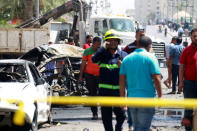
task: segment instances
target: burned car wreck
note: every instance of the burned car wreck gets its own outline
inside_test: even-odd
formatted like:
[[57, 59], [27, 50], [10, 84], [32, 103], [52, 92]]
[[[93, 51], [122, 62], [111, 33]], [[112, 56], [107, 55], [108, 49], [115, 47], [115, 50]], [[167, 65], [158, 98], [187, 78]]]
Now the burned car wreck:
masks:
[[43, 45], [36, 47], [20, 57], [18, 58], [20, 59], [24, 59], [33, 62], [38, 69], [42, 75], [51, 86], [52, 84], [53, 91], [53, 95], [57, 96], [74, 95], [85, 95], [87, 94], [87, 90], [85, 87], [85, 82], [78, 84], [78, 79], [80, 71], [80, 67], [82, 59], [82, 55], [84, 50], [82, 48], [70, 45], [64, 44], [53, 44], [51, 45]]
[[[51, 98], [52, 94], [52, 90], [51, 87], [41, 76], [34, 64], [30, 62], [25, 60], [15, 59], [9, 59], [5, 60], [0, 60], [0, 97], [1, 99], [0, 104], [0, 130], [4, 130], [1, 128], [6, 127], [13, 127], [12, 131], [13, 130], [21, 130], [26, 131], [33, 130], [31, 131], [37, 130], [39, 124], [47, 122], [49, 123], [52, 121], [51, 112], [51, 103], [46, 101], [44, 102], [39, 99], [41, 98], [45, 98], [43, 99]], [[20, 125], [17, 125], [17, 124], [13, 122], [15, 114], [20, 108], [21, 110], [20, 103], [20, 102], [23, 103], [24, 119], [24, 124]]]

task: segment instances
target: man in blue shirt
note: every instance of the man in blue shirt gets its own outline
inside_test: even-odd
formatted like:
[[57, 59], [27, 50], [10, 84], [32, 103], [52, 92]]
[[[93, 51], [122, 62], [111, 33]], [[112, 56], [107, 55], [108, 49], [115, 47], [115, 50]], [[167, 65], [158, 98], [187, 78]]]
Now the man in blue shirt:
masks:
[[[150, 38], [145, 36], [141, 36], [138, 43], [138, 48], [132, 53], [125, 57], [125, 58], [122, 63], [120, 71], [120, 96], [125, 97], [125, 89], [126, 81], [128, 86], [127, 92], [128, 90], [128, 97], [144, 97], [148, 98], [155, 97], [156, 94], [155, 89], [156, 89], [159, 98], [160, 97], [162, 96], [161, 90], [160, 71], [159, 65], [157, 60], [155, 56], [152, 54], [148, 52], [151, 47], [152, 42]], [[136, 131], [149, 131], [150, 129], [152, 119], [155, 112], [155, 108], [137, 108], [133, 107], [130, 109], [133, 121], [134, 129]]]
[[[171, 65], [172, 65], [172, 92], [168, 93], [169, 94], [176, 94], [176, 85], [179, 74], [179, 67], [180, 63], [179, 62], [182, 52], [184, 48], [181, 43], [182, 43], [182, 39], [181, 37], [177, 37], [176, 42], [178, 43], [176, 44], [171, 48], [170, 52], [170, 56], [169, 60]], [[179, 94], [182, 92], [177, 92], [177, 94]]]

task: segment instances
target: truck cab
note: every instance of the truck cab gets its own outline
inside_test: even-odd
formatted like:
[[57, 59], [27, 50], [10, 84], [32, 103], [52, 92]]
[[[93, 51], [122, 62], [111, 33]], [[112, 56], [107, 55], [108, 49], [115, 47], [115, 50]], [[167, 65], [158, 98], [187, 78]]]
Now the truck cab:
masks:
[[118, 32], [116, 33], [119, 34], [121, 39], [122, 39], [122, 45], [123, 47], [127, 45], [135, 40], [135, 21], [130, 18], [126, 17], [122, 17], [102, 16], [94, 16], [96, 17], [91, 17], [88, 24], [87, 31], [90, 35], [97, 36], [104, 37], [104, 35], [108, 30], [113, 29]]

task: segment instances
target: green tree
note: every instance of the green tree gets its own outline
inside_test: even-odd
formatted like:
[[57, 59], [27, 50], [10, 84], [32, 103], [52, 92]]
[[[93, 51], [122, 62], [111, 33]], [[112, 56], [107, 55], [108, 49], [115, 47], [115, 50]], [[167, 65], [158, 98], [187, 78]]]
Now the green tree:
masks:
[[53, 9], [59, 6], [68, 1], [69, 0], [40, 0], [40, 11], [42, 11], [42, 13], [45, 13], [52, 9]]
[[[15, 19], [20, 19], [25, 21], [35, 16], [35, 4], [36, 0], [0, 0], [0, 19], [1, 23], [6, 23], [3, 21], [9, 21]], [[40, 4], [40, 13], [41, 15], [44, 14], [49, 11], [59, 6], [68, 1], [69, 0], [39, 0]], [[64, 21], [61, 17], [59, 20]], [[73, 13], [69, 13], [69, 15], [73, 15]]]
[[24, 0], [0, 0], [0, 20], [10, 20], [16, 18], [23, 18], [24, 16]]

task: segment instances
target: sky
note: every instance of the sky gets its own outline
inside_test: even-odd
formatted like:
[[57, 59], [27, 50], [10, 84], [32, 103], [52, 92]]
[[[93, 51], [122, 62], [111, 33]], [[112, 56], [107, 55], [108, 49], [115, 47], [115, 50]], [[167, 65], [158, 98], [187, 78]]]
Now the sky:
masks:
[[[107, 0], [110, 2], [111, 6], [111, 7], [113, 14], [122, 15], [124, 14], [127, 9], [134, 9], [134, 1], [136, 0]], [[101, 0], [85, 0], [88, 2], [93, 1], [91, 2], [99, 1]]]
[[109, 0], [109, 1], [111, 4], [112, 11], [117, 14], [123, 14], [126, 10], [127, 9], [134, 9], [134, 0]]

